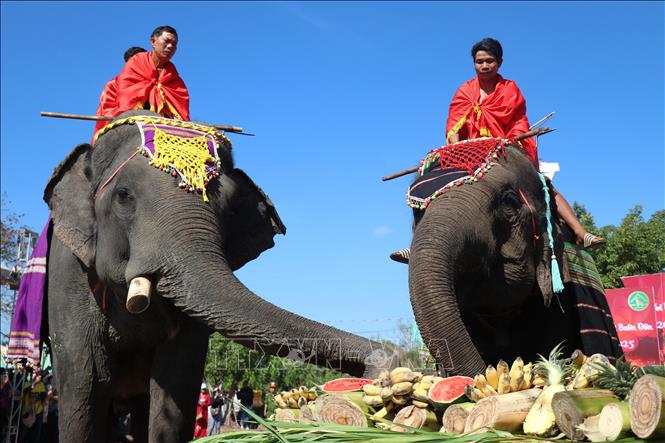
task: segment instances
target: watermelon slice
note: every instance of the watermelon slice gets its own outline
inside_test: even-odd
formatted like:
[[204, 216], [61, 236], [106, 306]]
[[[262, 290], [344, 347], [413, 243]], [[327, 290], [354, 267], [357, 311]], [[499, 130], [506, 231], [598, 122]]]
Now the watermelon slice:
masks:
[[324, 384], [321, 388], [324, 392], [331, 393], [338, 393], [360, 391], [364, 385], [372, 384], [373, 380], [369, 379], [357, 378], [339, 378], [330, 381]]
[[473, 378], [462, 376], [451, 376], [438, 381], [431, 387], [428, 393], [428, 397], [433, 405], [436, 407], [445, 407], [450, 404], [465, 398], [465, 388], [468, 384], [473, 386], [475, 382]]

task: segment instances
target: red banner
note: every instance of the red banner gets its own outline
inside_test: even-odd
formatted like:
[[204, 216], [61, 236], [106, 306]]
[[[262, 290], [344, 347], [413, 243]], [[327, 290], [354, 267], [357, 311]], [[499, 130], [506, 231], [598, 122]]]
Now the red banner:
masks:
[[607, 299], [626, 360], [638, 366], [663, 364], [659, 333], [657, 327], [654, 292], [653, 287], [645, 286], [606, 290]]
[[648, 287], [652, 289], [654, 303], [654, 307], [656, 319], [656, 325], [658, 330], [661, 358], [661, 363], [665, 363], [665, 273], [651, 274], [634, 276], [622, 277], [621, 279], [625, 288], [644, 287]]

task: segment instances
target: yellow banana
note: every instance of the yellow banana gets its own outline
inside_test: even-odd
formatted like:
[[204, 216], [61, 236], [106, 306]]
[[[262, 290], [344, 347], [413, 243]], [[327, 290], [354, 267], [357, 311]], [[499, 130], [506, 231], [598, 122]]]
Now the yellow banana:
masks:
[[413, 399], [412, 402], [413, 405], [419, 408], [420, 408], [424, 409], [429, 407], [430, 406], [428, 402], [421, 401]]
[[301, 396], [299, 399], [297, 404], [299, 408], [306, 405], [307, 403], [307, 399], [306, 401], [305, 397]]
[[418, 373], [409, 371], [407, 372], [399, 372], [393, 375], [391, 374], [390, 380], [393, 385], [404, 382], [414, 383], [418, 378]]
[[511, 380], [520, 376], [523, 370], [524, 364], [523, 360], [521, 357], [517, 357], [514, 361], [510, 369], [509, 374], [511, 378]]
[[373, 419], [384, 419], [390, 412], [396, 406], [392, 403], [386, 403], [385, 406], [374, 414], [372, 416]]
[[298, 403], [297, 399], [296, 401], [293, 397], [290, 397], [287, 402], [289, 408], [294, 409], [299, 409]]
[[372, 396], [379, 395], [382, 389], [381, 387], [372, 385], [373, 384], [368, 384], [363, 386], [363, 392], [367, 395]]
[[291, 392], [287, 391], [283, 391], [281, 394], [282, 397], [284, 401], [288, 401], [291, 397], [292, 396]]
[[524, 380], [524, 378], [523, 373], [516, 378], [511, 378], [510, 381], [510, 388], [511, 392], [515, 392], [519, 391]]
[[502, 374], [509, 374], [509, 367], [507, 363], [503, 360], [500, 360], [497, 365], [496, 367], [499, 378]]
[[488, 384], [494, 388], [494, 389], [498, 389], [499, 379], [499, 375], [496, 369], [492, 365], [488, 365], [485, 371], [485, 376]]
[[430, 384], [430, 385], [434, 383], [434, 379], [435, 377], [431, 375], [426, 375], [421, 379], [420, 383], [426, 384]]
[[394, 384], [393, 384], [391, 388], [393, 392], [393, 395], [406, 395], [410, 393], [412, 389], [413, 384], [409, 382], [402, 382]]
[[412, 372], [410, 368], [404, 367], [398, 367], [389, 372], [389, 377], [391, 378], [395, 375], [399, 373], [406, 372]]
[[362, 397], [363, 404], [364, 403], [370, 406], [375, 407], [382, 406], [384, 403], [380, 396], [377, 395], [373, 396], [366, 395]]
[[510, 392], [510, 382], [511, 380], [509, 375], [507, 374], [502, 374], [499, 380], [497, 389], [497, 393], [500, 394], [505, 394]]
[[410, 398], [408, 395], [393, 395], [392, 401], [395, 405], [402, 406], [406, 404]]
[[412, 399], [419, 401], [427, 401], [428, 399], [428, 392], [421, 388], [417, 388], [419, 389], [413, 389], [410, 395]]
[[389, 387], [384, 387], [383, 389], [382, 387], [380, 394], [379, 394], [384, 401], [385, 402], [387, 402], [391, 400], [393, 396], [393, 392], [391, 388]]

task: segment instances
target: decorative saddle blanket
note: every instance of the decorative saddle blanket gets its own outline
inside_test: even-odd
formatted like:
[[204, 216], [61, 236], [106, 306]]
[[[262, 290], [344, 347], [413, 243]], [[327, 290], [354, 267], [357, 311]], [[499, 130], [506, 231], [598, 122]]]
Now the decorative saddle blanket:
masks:
[[420, 163], [417, 180], [407, 190], [407, 205], [415, 209], [425, 210], [430, 203], [452, 187], [475, 183], [492, 167], [499, 156], [504, 155], [504, 140], [490, 137], [463, 141], [452, 145], [447, 145], [430, 151]]
[[29, 363], [33, 365], [39, 364], [41, 360], [41, 337], [43, 306], [43, 298], [45, 293], [47, 277], [48, 233], [51, 223], [51, 217], [47, 222], [35, 244], [33, 251], [27, 263], [21, 278], [11, 325], [7, 355], [11, 359], [17, 359], [26, 358]]

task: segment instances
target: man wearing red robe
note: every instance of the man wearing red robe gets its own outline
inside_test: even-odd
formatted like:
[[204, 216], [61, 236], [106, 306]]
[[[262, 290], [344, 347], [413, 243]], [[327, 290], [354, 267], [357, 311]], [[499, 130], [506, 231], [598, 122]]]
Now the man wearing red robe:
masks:
[[[176, 30], [169, 26], [160, 26], [154, 30], [151, 36], [151, 43], [152, 51], [139, 53], [129, 59], [120, 73], [115, 79], [116, 94], [115, 103], [109, 99], [102, 107], [101, 101], [97, 116], [104, 111], [106, 116], [114, 117], [129, 110], [138, 109], [147, 109], [167, 117], [189, 121], [189, 94], [184, 82], [180, 77], [174, 65], [170, 60], [176, 54], [178, 39]], [[102, 122], [96, 127], [96, 132], [108, 123]]]
[[[103, 89], [101, 94], [98, 108], [96, 112], [96, 116], [111, 116], [117, 107], [117, 89], [116, 78], [109, 80]], [[141, 52], [146, 52], [145, 48], [137, 47], [130, 47], [124, 54], [124, 59], [125, 63], [134, 55]], [[108, 124], [108, 121], [97, 121], [95, 129], [95, 133]]]
[[[526, 101], [514, 81], [505, 79], [497, 72], [502, 63], [502, 49], [498, 41], [491, 39], [486, 39], [473, 46], [472, 53], [477, 76], [463, 84], [456, 92], [449, 107], [449, 114], [446, 127], [446, 138], [448, 145], [462, 140], [484, 137], [512, 138], [528, 131], [530, 126], [526, 114]], [[538, 170], [538, 156], [535, 138], [529, 138], [520, 142], [527, 156]]]

